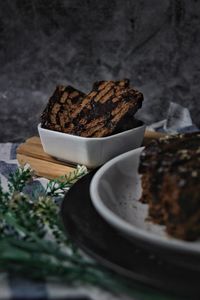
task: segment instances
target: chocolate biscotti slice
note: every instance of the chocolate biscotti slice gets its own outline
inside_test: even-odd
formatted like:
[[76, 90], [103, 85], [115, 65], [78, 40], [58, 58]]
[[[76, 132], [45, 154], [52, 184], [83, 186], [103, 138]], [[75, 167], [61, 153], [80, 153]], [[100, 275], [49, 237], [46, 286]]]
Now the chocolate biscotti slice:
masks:
[[95, 83], [91, 92], [83, 98], [83, 100], [76, 107], [71, 114], [72, 126], [65, 126], [64, 132], [85, 137], [104, 137], [112, 134], [120, 130], [123, 124], [129, 117], [132, 118], [138, 109], [142, 106], [143, 96], [140, 92], [134, 89], [129, 87], [129, 80], [123, 80], [119, 81], [101, 81]]
[[62, 132], [64, 133], [66, 125], [69, 129], [72, 125], [72, 121], [71, 116], [72, 113], [81, 102], [85, 95], [84, 93], [70, 86], [65, 87], [60, 85], [56, 89], [53, 94], [50, 98], [47, 105], [44, 110], [41, 116], [41, 127]]
[[141, 156], [139, 168], [139, 172], [142, 176], [142, 185], [143, 191], [141, 200], [149, 204], [149, 215], [152, 221], [159, 224], [164, 224], [168, 233], [178, 238], [189, 240], [193, 240], [200, 237], [200, 203], [199, 199], [200, 189], [200, 133], [183, 134], [174, 136], [168, 136], [157, 141], [153, 141], [150, 145], [145, 148]]

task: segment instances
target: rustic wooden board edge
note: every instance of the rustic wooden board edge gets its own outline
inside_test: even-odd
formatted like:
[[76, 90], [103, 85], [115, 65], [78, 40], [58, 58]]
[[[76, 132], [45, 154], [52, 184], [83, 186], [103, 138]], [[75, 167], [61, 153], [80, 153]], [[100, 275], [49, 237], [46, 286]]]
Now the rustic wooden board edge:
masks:
[[17, 159], [20, 165], [23, 166], [27, 164], [32, 168], [36, 175], [40, 177], [44, 177], [48, 179], [52, 179], [57, 178], [61, 176], [65, 175], [75, 170], [75, 168], [74, 167], [70, 167], [66, 165], [60, 165], [59, 162], [57, 164], [47, 161], [28, 156], [21, 154], [17, 154]]
[[76, 164], [75, 163], [73, 164], [74, 163], [59, 160], [51, 156], [44, 152], [42, 145], [38, 143], [30, 143], [30, 140], [27, 144], [26, 140], [25, 142], [19, 145], [17, 149], [17, 154], [25, 155], [31, 157], [47, 161], [57, 164], [76, 168]]

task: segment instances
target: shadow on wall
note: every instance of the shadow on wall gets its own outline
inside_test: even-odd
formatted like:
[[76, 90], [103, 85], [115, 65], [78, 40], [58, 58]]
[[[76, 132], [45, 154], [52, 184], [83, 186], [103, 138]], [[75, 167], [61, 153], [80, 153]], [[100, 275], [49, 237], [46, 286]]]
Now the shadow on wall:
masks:
[[200, 42], [198, 37], [200, 29], [200, 19], [198, 15], [200, 5], [199, 1], [176, 0], [126, 1], [114, 0], [108, 1], [104, 0], [72, 1], [58, 0], [54, 1], [44, 0], [12, 0], [14, 1], [5, 0], [0, 2], [0, 53], [1, 75], [0, 81], [1, 121], [2, 125], [0, 131], [1, 141], [20, 141], [29, 136], [36, 133], [36, 125], [39, 119], [39, 115], [57, 84], [71, 84], [87, 93], [95, 80], [108, 79], [130, 78], [133, 85], [144, 93], [145, 101], [142, 109], [139, 114], [140, 118], [149, 123], [163, 118], [171, 100], [189, 107], [196, 125], [200, 125], [198, 100], [200, 96], [199, 84], [200, 80], [200, 63], [199, 54]]

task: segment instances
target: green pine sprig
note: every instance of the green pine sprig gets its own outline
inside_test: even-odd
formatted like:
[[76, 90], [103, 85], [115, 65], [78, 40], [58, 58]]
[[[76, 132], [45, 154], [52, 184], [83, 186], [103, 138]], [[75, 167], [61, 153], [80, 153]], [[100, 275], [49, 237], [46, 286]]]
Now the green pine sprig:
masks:
[[33, 172], [30, 168], [26, 167], [22, 167], [24, 168], [18, 168], [15, 172], [10, 174], [8, 183], [9, 191], [10, 193], [17, 192], [21, 192], [28, 181], [32, 179]]
[[78, 165], [76, 169], [68, 174], [60, 177], [56, 179], [50, 180], [47, 185], [45, 193], [46, 193], [46, 195], [55, 197], [58, 196], [62, 196], [64, 192], [65, 192], [79, 179], [88, 172], [85, 166], [80, 166]]
[[54, 180], [49, 181], [45, 190], [34, 199], [24, 192], [27, 184], [34, 180], [34, 173], [28, 168], [18, 168], [16, 172], [10, 175], [8, 182], [8, 191], [4, 191], [0, 182], [0, 271], [5, 271], [18, 276], [26, 276], [37, 280], [49, 277], [55, 280], [61, 280], [70, 284], [84, 284], [95, 285], [117, 293], [125, 292], [131, 295], [136, 295], [131, 286], [122, 278], [113, 273], [107, 271], [95, 262], [89, 259], [79, 251], [65, 234], [62, 223], [59, 216], [59, 208], [54, 199], [61, 196], [79, 179], [87, 173], [87, 169], [79, 165], [75, 171], [67, 175]]

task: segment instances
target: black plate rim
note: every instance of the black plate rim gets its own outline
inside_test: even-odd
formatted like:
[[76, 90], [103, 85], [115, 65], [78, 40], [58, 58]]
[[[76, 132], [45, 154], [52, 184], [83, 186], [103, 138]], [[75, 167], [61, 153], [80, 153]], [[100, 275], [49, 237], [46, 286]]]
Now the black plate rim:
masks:
[[[150, 277], [138, 275], [138, 274], [128, 270], [122, 266], [119, 265], [112, 262], [91, 250], [86, 246], [79, 242], [74, 237], [70, 232], [67, 227], [65, 219], [64, 210], [65, 205], [69, 195], [72, 193], [81, 182], [83, 179], [91, 178], [89, 177], [93, 176], [96, 171], [97, 170], [94, 170], [89, 173], [83, 177], [76, 183], [74, 185], [70, 190], [65, 196], [61, 204], [60, 214], [64, 225], [65, 230], [68, 236], [72, 241], [76, 245], [87, 254], [93, 258], [105, 267], [112, 271], [116, 272], [120, 275], [124, 276], [129, 279], [133, 280], [140, 284], [143, 284], [152, 289], [159, 289], [155, 291], [158, 292], [172, 293], [176, 295], [180, 295], [180, 290], [178, 291], [170, 290], [168, 283], [166, 286], [166, 282], [163, 282], [157, 278]], [[109, 225], [104, 220], [103, 220], [105, 224]], [[90, 179], [90, 183], [92, 178]], [[93, 208], [95, 211], [94, 207]]]

